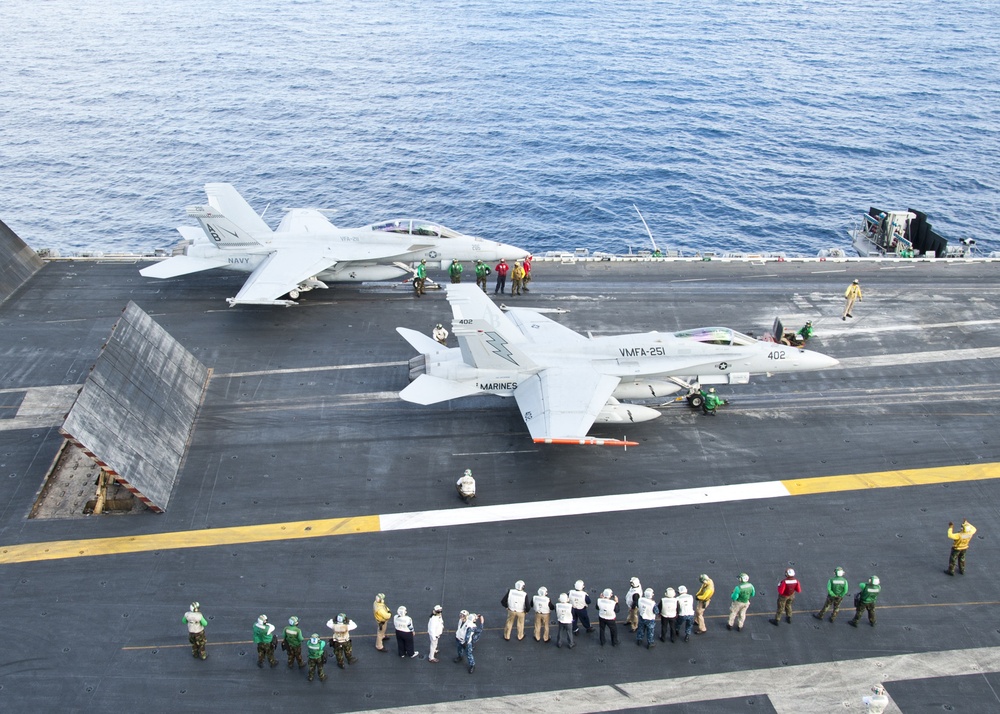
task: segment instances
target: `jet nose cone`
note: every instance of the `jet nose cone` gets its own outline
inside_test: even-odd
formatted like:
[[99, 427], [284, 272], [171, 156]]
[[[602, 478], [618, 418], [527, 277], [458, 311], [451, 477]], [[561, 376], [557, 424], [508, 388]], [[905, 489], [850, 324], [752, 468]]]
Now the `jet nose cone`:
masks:
[[815, 370], [832, 368], [840, 364], [838, 360], [822, 353], [805, 350], [804, 349], [800, 355], [799, 361], [803, 369]]
[[530, 252], [515, 246], [500, 243], [498, 244], [501, 255], [508, 261], [518, 260], [522, 260], [528, 256]]

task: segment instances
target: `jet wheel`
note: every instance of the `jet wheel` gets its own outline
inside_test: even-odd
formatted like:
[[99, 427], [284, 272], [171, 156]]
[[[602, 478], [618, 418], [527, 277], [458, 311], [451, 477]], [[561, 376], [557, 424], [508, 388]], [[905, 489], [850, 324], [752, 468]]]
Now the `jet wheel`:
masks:
[[299, 290], [293, 290], [288, 293], [289, 298], [294, 300], [299, 298], [300, 294]]
[[691, 407], [696, 409], [701, 407], [703, 403], [703, 399], [700, 394], [696, 394], [687, 397], [687, 401]]

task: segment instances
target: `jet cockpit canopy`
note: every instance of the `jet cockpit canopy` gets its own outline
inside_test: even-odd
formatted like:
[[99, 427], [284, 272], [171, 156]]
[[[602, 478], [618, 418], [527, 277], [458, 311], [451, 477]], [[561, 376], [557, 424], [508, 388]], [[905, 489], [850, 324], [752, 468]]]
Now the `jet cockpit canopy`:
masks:
[[433, 222], [419, 219], [395, 219], [374, 224], [370, 227], [373, 231], [377, 231], [422, 236], [428, 236], [446, 238], [456, 238], [463, 237], [463, 234]]
[[708, 344], [734, 346], [755, 344], [757, 341], [753, 338], [726, 327], [703, 327], [674, 333], [675, 338], [691, 340]]

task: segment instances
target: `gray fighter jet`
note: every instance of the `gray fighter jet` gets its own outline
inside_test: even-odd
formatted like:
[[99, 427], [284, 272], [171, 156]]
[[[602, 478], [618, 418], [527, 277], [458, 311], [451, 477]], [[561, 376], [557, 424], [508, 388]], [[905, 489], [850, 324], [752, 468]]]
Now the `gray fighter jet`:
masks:
[[407, 219], [398, 219], [356, 228], [338, 229], [320, 211], [313, 209], [291, 209], [274, 232], [229, 183], [210, 183], [205, 186], [208, 204], [187, 207], [187, 214], [197, 220], [201, 227], [183, 226], [177, 229], [188, 242], [184, 253], [140, 270], [142, 276], [156, 278], [169, 278], [215, 268], [223, 268], [251, 273], [239, 293], [227, 301], [231, 304], [293, 305], [301, 293], [316, 288], [327, 288], [327, 282], [354, 282], [394, 279], [412, 271], [406, 263], [429, 261], [515, 260], [523, 258], [529, 253], [517, 247], [460, 233], [430, 221]]
[[834, 367], [839, 361], [825, 355], [774, 342], [758, 340], [725, 327], [707, 327], [672, 333], [651, 332], [599, 337], [583, 336], [528, 308], [509, 308], [505, 314], [475, 285], [450, 285], [446, 296], [453, 310], [452, 330], [461, 347], [449, 349], [421, 333], [400, 326], [396, 331], [422, 354], [410, 361], [411, 384], [400, 392], [401, 399], [423, 405], [474, 395], [490, 394], [514, 398], [535, 443], [626, 445], [635, 443], [587, 435], [594, 422], [612, 424], [648, 421], [660, 415], [656, 409], [618, 400], [657, 398], [702, 385], [747, 383], [751, 374], [813, 370]]

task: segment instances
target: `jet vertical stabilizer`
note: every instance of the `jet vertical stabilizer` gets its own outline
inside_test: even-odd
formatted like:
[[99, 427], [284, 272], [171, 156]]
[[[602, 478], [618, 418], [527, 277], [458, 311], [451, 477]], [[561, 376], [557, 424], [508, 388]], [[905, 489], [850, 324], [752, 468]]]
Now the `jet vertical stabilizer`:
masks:
[[518, 343], [527, 340], [517, 327], [493, 302], [479, 287], [471, 284], [448, 285], [446, 297], [452, 308], [455, 326], [471, 320], [480, 320], [486, 322], [491, 330], [500, 333], [507, 341]]
[[484, 320], [453, 320], [453, 335], [458, 339], [464, 363], [480, 369], [489, 369], [509, 372], [513, 370], [531, 371], [537, 368], [534, 362], [522, 352], [516, 344], [510, 340], [504, 332], [495, 328]]
[[234, 223], [249, 232], [256, 235], [268, 235], [272, 232], [270, 228], [235, 188], [229, 183], [207, 183], [205, 187], [208, 203], [220, 213]]
[[220, 249], [231, 249], [263, 246], [261, 241], [257, 239], [247, 230], [235, 224], [219, 211], [211, 206], [199, 205], [187, 207], [186, 211], [189, 216], [196, 218], [213, 244]]

